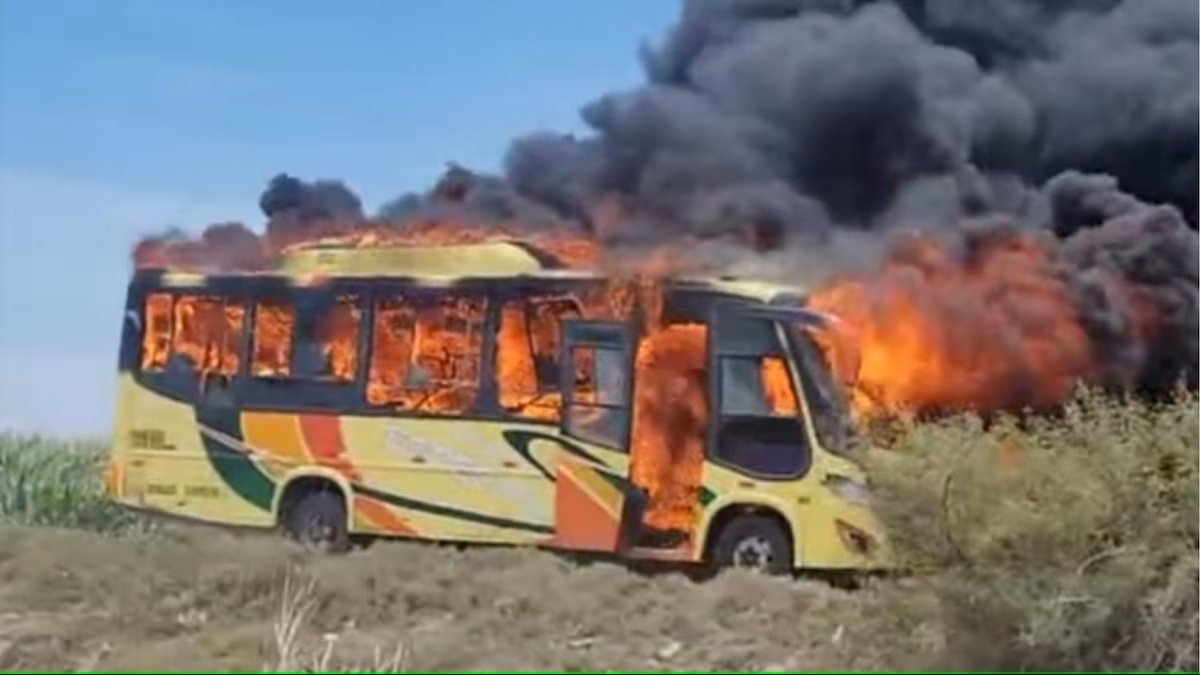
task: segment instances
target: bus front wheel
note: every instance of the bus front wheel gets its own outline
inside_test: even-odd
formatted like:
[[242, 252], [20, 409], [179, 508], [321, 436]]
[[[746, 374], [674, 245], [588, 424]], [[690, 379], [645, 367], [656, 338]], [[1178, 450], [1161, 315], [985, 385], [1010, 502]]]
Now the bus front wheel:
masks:
[[338, 493], [328, 490], [311, 490], [300, 496], [287, 512], [285, 526], [289, 535], [305, 547], [323, 552], [336, 553], [344, 552], [350, 549], [351, 541], [347, 525], [347, 515], [345, 502]]
[[783, 575], [791, 572], [793, 563], [791, 542], [786, 529], [774, 518], [767, 515], [737, 515], [721, 528], [713, 545], [713, 561], [717, 567], [725, 568], [730, 567], [748, 569], [771, 575]]

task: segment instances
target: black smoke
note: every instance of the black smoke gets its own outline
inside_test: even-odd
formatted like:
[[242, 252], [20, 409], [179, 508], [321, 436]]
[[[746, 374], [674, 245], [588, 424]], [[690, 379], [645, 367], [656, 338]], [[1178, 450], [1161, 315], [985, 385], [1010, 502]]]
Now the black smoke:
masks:
[[634, 90], [606, 95], [585, 107], [582, 115], [594, 132], [582, 139], [540, 132], [514, 142], [507, 159], [507, 179], [517, 190], [574, 219], [586, 214], [588, 202], [602, 195], [618, 194], [648, 227], [694, 229], [749, 214], [794, 233], [819, 232], [832, 226], [875, 229], [924, 217], [943, 219], [993, 212], [1024, 214], [1033, 191], [1066, 169], [1114, 176], [1122, 189], [1150, 202], [1173, 204], [1195, 223], [1197, 179], [1197, 3], [1192, 0], [913, 0], [897, 3], [824, 0], [695, 0], [684, 3], [681, 19], [659, 46], [642, 51], [648, 83]]
[[1120, 389], [1162, 390], [1181, 376], [1196, 386], [1198, 319], [1197, 167], [1200, 3], [1190, 0], [690, 0], [662, 43], [642, 50], [647, 82], [636, 89], [604, 95], [581, 111], [592, 132], [581, 138], [542, 132], [515, 141], [506, 160], [507, 179], [517, 192], [544, 203], [565, 218], [586, 219], [590, 202], [616, 194], [641, 236], [709, 233], [723, 229], [766, 228], [785, 253], [770, 264], [794, 276], [802, 266], [826, 267], [848, 249], [882, 251], [894, 231], [935, 230], [960, 244], [974, 237], [964, 226], [989, 222], [1058, 235], [1054, 258], [1107, 371]]
[[302, 219], [329, 218], [357, 219], [363, 216], [362, 203], [358, 196], [340, 180], [321, 180], [306, 182], [282, 172], [270, 180], [259, 201], [260, 209], [269, 218], [288, 213], [294, 214]]
[[[402, 225], [415, 219], [585, 228], [613, 243], [711, 240], [712, 259], [740, 268], [771, 265], [794, 274], [802, 267], [833, 267], [882, 255], [892, 234], [931, 229], [961, 244], [985, 222], [1057, 236], [1054, 256], [1097, 348], [1127, 387], [1156, 388], [1179, 374], [1197, 380], [1197, 242], [1200, 4], [1193, 0], [685, 0], [678, 22], [658, 44], [643, 47], [644, 85], [601, 96], [580, 110], [590, 130], [580, 137], [540, 130], [511, 143], [501, 176], [484, 175], [453, 164], [433, 188], [393, 199], [369, 224], [354, 193], [335, 181], [302, 182], [285, 175], [277, 176], [261, 200], [271, 231], [317, 233], [331, 221], [345, 227]], [[749, 242], [756, 251], [748, 258], [726, 243]], [[1146, 306], [1156, 315], [1154, 334], [1144, 334]]]

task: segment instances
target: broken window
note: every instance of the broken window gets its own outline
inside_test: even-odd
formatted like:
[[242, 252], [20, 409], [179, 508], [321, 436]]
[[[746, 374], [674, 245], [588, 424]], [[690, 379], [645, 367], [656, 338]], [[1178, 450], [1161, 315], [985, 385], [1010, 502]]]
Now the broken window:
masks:
[[303, 379], [345, 383], [354, 381], [357, 375], [359, 360], [359, 343], [363, 311], [356, 295], [312, 298], [313, 308], [300, 313], [292, 302], [283, 300], [261, 300], [256, 303], [251, 351], [250, 373], [254, 377]]
[[147, 296], [144, 312], [144, 326], [141, 367], [145, 371], [153, 371], [165, 368], [170, 354], [171, 345], [172, 307], [173, 303], [171, 295], [166, 293], [154, 293]]
[[244, 323], [245, 310], [241, 303], [220, 297], [183, 294], [175, 296], [165, 293], [156, 293], [148, 296], [144, 314], [146, 326], [143, 339], [142, 369], [149, 371], [162, 371], [174, 360], [204, 375], [234, 376], [240, 367], [240, 344]]
[[574, 302], [563, 299], [533, 299], [528, 301], [512, 301], [502, 306], [497, 344], [496, 375], [501, 406], [514, 416], [553, 421], [559, 420], [562, 403], [559, 364], [562, 319], [580, 316]]
[[251, 366], [250, 373], [257, 377], [288, 377], [291, 372], [291, 358], [295, 318], [295, 311], [289, 304], [278, 301], [260, 301], [255, 305]]
[[414, 308], [397, 300], [386, 300], [377, 303], [375, 308], [370, 363], [366, 393], [368, 402], [375, 405], [398, 404], [403, 403], [405, 390], [404, 382], [412, 355], [412, 343], [416, 312]]
[[482, 298], [446, 298], [427, 304], [415, 305], [404, 299], [381, 300], [376, 307], [367, 393], [367, 400], [374, 405], [393, 405], [413, 411], [463, 413], [474, 403], [479, 388], [485, 302]]
[[296, 344], [295, 377], [338, 382], [351, 382], [356, 378], [358, 365], [359, 335], [362, 311], [355, 296], [345, 295], [338, 297], [330, 304], [306, 313]]

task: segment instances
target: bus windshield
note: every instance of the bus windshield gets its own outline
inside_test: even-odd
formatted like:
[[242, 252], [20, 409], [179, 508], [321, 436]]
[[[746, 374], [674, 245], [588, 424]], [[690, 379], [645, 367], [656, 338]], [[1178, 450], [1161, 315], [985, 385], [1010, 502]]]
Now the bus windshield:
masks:
[[[794, 323], [789, 326], [792, 337], [806, 398], [818, 440], [827, 451], [844, 454], [848, 446], [852, 422], [846, 392], [834, 376], [836, 366], [827, 357], [826, 352], [819, 347], [820, 341], [813, 335], [818, 329], [810, 325]], [[839, 374], [847, 377], [851, 375], [838, 369]]]

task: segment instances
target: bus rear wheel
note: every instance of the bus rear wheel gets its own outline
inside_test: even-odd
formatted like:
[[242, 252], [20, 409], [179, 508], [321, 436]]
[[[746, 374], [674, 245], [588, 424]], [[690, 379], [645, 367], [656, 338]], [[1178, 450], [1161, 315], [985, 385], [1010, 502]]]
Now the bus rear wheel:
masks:
[[747, 569], [770, 575], [784, 575], [792, 572], [793, 560], [791, 543], [787, 532], [776, 519], [761, 515], [741, 515], [735, 517], [723, 526], [717, 535], [712, 549], [713, 561], [717, 567]]
[[312, 490], [298, 497], [287, 511], [284, 524], [287, 533], [295, 540], [307, 548], [328, 553], [339, 553], [347, 551], [352, 547], [347, 525], [347, 514], [345, 502], [338, 493], [327, 490]]

